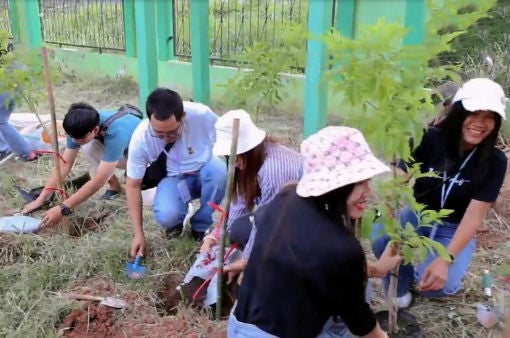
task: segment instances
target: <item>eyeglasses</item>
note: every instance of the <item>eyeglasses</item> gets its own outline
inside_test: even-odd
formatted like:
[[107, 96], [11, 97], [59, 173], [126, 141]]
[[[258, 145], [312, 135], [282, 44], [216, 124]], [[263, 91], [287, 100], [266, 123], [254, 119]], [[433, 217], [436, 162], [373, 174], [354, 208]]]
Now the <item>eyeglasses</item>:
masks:
[[149, 132], [151, 136], [157, 138], [161, 139], [174, 138], [178, 137], [181, 135], [183, 127], [184, 126], [182, 120], [180, 123], [179, 121], [179, 126], [175, 129], [171, 131], [167, 132], [163, 132], [155, 131], [150, 123], [149, 124]]

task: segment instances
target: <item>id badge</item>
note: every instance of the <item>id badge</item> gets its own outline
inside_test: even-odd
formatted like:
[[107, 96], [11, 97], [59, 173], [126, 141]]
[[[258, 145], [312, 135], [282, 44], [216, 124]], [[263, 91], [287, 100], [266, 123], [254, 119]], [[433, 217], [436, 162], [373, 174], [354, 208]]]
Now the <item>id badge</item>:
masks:
[[188, 203], [191, 199], [190, 191], [189, 190], [187, 185], [186, 180], [179, 180], [179, 183], [178, 181], [177, 186], [181, 199], [184, 203]]

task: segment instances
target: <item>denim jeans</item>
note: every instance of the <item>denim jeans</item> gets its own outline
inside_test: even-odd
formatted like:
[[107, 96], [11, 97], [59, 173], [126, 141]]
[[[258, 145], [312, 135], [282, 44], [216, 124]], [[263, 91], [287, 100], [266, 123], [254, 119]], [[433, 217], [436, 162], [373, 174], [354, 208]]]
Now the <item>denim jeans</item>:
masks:
[[[16, 128], [9, 123], [9, 119], [11, 114], [14, 109], [14, 101], [11, 100], [8, 94], [4, 93], [5, 94], [0, 94], [0, 134], [2, 137], [0, 140], [0, 151], [6, 151], [6, 145], [13, 151], [23, 157], [28, 157], [32, 151], [32, 147], [20, 134]], [[5, 141], [4, 145], [1, 141]]]
[[[229, 318], [227, 329], [227, 338], [274, 338], [277, 337], [262, 330], [255, 325], [238, 321], [232, 311]], [[324, 326], [323, 329], [316, 338], [350, 338], [352, 336], [344, 323], [341, 319], [336, 320], [330, 317]]]
[[[454, 263], [449, 266], [448, 275], [448, 279], [443, 289], [434, 291], [423, 292], [422, 294], [428, 297], [442, 297], [454, 294], [460, 290], [462, 279], [466, 273], [475, 249], [475, 239], [473, 238], [457, 256]], [[400, 210], [400, 221], [402, 225], [409, 223], [414, 226], [418, 234], [429, 237], [447, 247], [451, 241], [457, 228], [458, 224], [446, 222], [437, 225], [433, 228], [429, 227], [418, 227], [418, 220], [416, 216], [409, 207], [405, 207]], [[420, 282], [425, 270], [439, 255], [429, 252], [425, 261], [415, 266], [411, 264], [400, 266], [397, 290], [397, 296], [400, 297], [406, 294], [410, 289], [414, 281]], [[374, 224], [374, 228], [371, 236], [373, 253], [379, 258], [382, 254], [386, 246], [390, 239], [388, 235], [384, 234], [378, 236], [383, 228], [382, 224]], [[383, 279], [386, 291], [389, 285], [389, 275]]]
[[171, 229], [179, 225], [183, 222], [187, 212], [189, 200], [183, 200], [178, 185], [185, 184], [189, 192], [190, 199], [200, 199], [200, 208], [195, 212], [190, 221], [193, 230], [197, 232], [203, 232], [207, 230], [213, 222], [212, 218], [213, 210], [207, 203], [211, 201], [216, 204], [220, 204], [224, 196], [226, 188], [227, 171], [225, 162], [216, 157], [212, 157], [197, 173], [166, 177], [158, 184], [154, 200], [153, 209], [154, 215], [157, 223], [167, 229]]

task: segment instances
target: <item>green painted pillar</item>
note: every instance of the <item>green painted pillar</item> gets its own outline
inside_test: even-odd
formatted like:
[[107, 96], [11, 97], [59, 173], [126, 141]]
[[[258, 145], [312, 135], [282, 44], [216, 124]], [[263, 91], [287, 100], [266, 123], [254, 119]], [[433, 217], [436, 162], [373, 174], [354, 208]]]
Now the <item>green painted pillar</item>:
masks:
[[404, 44], [412, 45], [421, 44], [423, 41], [425, 34], [425, 17], [426, 7], [425, 0], [406, 0], [405, 26], [409, 28], [410, 32], [406, 36], [404, 39]]
[[131, 57], [136, 57], [136, 35], [135, 12], [135, 0], [123, 0], [124, 27], [124, 32], [125, 46], [126, 56]]
[[191, 22], [190, 20], [191, 38], [192, 74], [193, 86], [193, 98], [194, 100], [208, 105], [210, 101], [210, 85], [209, 62], [209, 2], [206, 0], [190, 0]]
[[20, 42], [20, 31], [19, 20], [19, 16], [16, 5], [16, 1], [14, 0], [8, 0], [8, 9], [10, 20], [11, 30], [14, 40], [15, 44]]
[[136, 53], [138, 61], [139, 94], [140, 106], [144, 112], [146, 100], [151, 91], [158, 87], [158, 65], [157, 52], [156, 29], [156, 22], [155, 1], [135, 0], [135, 9], [136, 41]]
[[10, 13], [14, 12], [13, 19], [17, 22], [10, 21], [18, 27], [13, 27], [13, 33], [17, 35], [17, 42], [25, 44], [30, 48], [40, 48], [43, 42], [41, 20], [38, 0], [30, 0], [22, 1], [17, 0], [13, 1], [9, 1]]
[[354, 39], [355, 7], [355, 0], [337, 0], [336, 25], [337, 30], [347, 37]]
[[174, 30], [173, 17], [173, 0], [156, 0], [157, 12], [157, 28], [158, 50], [159, 60], [164, 61], [176, 58], [174, 57], [174, 46], [173, 42], [174, 36], [173, 28]]
[[328, 55], [326, 46], [319, 37], [331, 28], [331, 11], [334, 0], [323, 0], [319, 1], [313, 0], [309, 0], [309, 32], [312, 36], [307, 43], [307, 58], [305, 88], [304, 134], [307, 136], [317, 131], [326, 125], [327, 115], [327, 86], [323, 80], [323, 73], [327, 66]]

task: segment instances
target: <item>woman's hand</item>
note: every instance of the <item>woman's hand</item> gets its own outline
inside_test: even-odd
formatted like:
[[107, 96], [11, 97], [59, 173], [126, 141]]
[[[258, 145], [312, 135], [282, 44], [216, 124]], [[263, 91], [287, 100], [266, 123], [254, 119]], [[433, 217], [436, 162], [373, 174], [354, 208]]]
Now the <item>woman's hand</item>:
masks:
[[437, 257], [425, 270], [422, 279], [419, 286], [419, 291], [434, 291], [443, 289], [448, 279], [448, 273], [449, 263], [444, 260], [440, 257]]
[[384, 277], [387, 273], [400, 264], [403, 259], [401, 255], [396, 253], [391, 242], [389, 242], [384, 251], [377, 262], [373, 263], [376, 268], [376, 273], [374, 277]]
[[210, 253], [212, 247], [217, 244], [217, 240], [211, 236], [205, 236], [202, 244], [200, 249], [200, 253]]

